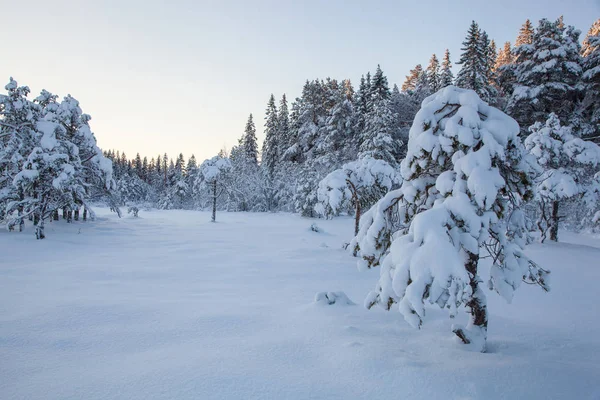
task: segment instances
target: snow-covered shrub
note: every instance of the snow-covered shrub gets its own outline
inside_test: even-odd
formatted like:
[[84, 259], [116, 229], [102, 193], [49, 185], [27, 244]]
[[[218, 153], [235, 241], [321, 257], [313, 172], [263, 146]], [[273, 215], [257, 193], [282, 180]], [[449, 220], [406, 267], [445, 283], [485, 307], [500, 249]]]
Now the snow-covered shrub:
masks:
[[354, 207], [355, 215], [355, 236], [358, 232], [361, 208], [370, 207], [394, 186], [399, 184], [400, 177], [394, 168], [386, 161], [366, 156], [358, 160], [345, 164], [325, 177], [319, 184], [317, 192], [318, 202], [314, 208], [319, 214], [328, 218], [350, 210]]
[[570, 127], [560, 125], [559, 118], [552, 112], [544, 124], [537, 122], [529, 128], [530, 134], [525, 141], [525, 147], [536, 158], [542, 169], [535, 182], [535, 199], [538, 204], [540, 217], [537, 225], [542, 235], [542, 242], [546, 237], [547, 231], [550, 230], [550, 239], [554, 241], [558, 240], [559, 221], [565, 217], [560, 215], [560, 209], [571, 200], [583, 200], [585, 207], [581, 207], [578, 201], [577, 207], [589, 220], [597, 207], [594, 173], [600, 163], [600, 147], [594, 143], [575, 137], [572, 133]]
[[375, 290], [368, 295], [365, 304], [369, 309], [376, 304], [388, 310], [396, 304], [407, 322], [418, 329], [424, 321], [426, 302], [448, 309], [452, 318], [463, 305], [470, 316], [468, 327], [453, 326], [453, 332], [465, 343], [471, 343], [478, 351], [485, 351], [488, 320], [486, 299], [480, 284], [480, 257], [490, 256], [492, 260], [488, 287], [510, 302], [521, 281], [535, 283], [548, 290], [547, 279], [548, 273], [527, 258], [523, 251], [525, 244], [525, 218], [519, 207], [524, 199], [533, 197], [530, 179], [531, 164], [518, 137], [519, 127], [514, 120], [481, 100], [474, 91], [449, 86], [424, 100], [410, 131], [407, 156], [401, 164], [402, 186], [386, 195], [362, 217], [360, 231], [353, 241], [354, 250], [359, 251], [361, 268], [381, 265], [380, 279]]
[[320, 305], [335, 305], [342, 306], [355, 305], [355, 303], [350, 300], [345, 293], [340, 291], [341, 292], [320, 292], [315, 295], [314, 303]]

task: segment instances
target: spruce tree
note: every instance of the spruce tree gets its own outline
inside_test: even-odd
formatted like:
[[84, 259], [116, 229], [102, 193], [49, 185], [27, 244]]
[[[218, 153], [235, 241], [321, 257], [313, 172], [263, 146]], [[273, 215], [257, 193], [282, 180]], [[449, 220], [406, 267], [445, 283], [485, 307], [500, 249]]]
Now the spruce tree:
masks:
[[271, 94], [267, 106], [265, 120], [265, 137], [262, 148], [261, 164], [265, 171], [268, 179], [272, 179], [274, 176], [276, 167], [280, 157], [279, 150], [279, 133], [278, 114], [275, 102], [275, 98], [273, 94]]
[[520, 29], [517, 38], [515, 42], [515, 49], [523, 45], [533, 44], [534, 29], [531, 22], [528, 18]]
[[452, 64], [450, 60], [450, 54], [448, 49], [446, 49], [444, 54], [444, 58], [443, 58], [440, 76], [440, 88], [443, 88], [452, 85], [454, 81], [454, 77], [452, 71]]
[[256, 130], [255, 125], [253, 121], [253, 116], [254, 115], [250, 114], [247, 121], [245, 128], [244, 134], [241, 145], [245, 154], [247, 162], [254, 166], [258, 165], [258, 147], [256, 135]]
[[579, 40], [579, 32], [571, 26], [567, 27], [559, 20], [552, 22], [542, 18], [534, 34], [532, 44], [523, 44], [516, 49], [516, 58], [514, 70], [516, 82], [506, 110], [521, 124], [522, 133], [526, 133], [526, 128], [536, 122], [544, 122], [550, 113], [554, 112], [561, 121], [570, 122], [579, 96], [579, 90], [578, 86], [582, 72]]
[[279, 111], [277, 116], [278, 138], [278, 154], [280, 161], [291, 142], [290, 133], [290, 121], [288, 104], [287, 99], [285, 94], [283, 94], [279, 104]]
[[430, 59], [429, 64], [427, 68], [427, 77], [430, 88], [433, 93], [437, 92], [442, 86], [441, 85], [440, 67], [439, 62], [436, 55], [434, 53]]
[[417, 64], [414, 69], [410, 70], [409, 75], [407, 75], [401, 89], [404, 92], [414, 91], [416, 85], [419, 78], [423, 72], [423, 68], [422, 68], [421, 64]]
[[462, 65], [456, 79], [456, 85], [463, 88], [474, 90], [480, 97], [486, 101], [490, 101], [494, 99], [494, 90], [490, 84], [489, 45], [489, 40], [486, 33], [481, 30], [476, 22], [472, 21], [466, 38], [461, 49], [463, 52], [458, 64]]
[[583, 71], [582, 78], [585, 95], [579, 107], [581, 113], [587, 125], [584, 130], [583, 134], [584, 138], [600, 143], [600, 18], [593, 25], [590, 29], [584, 41], [581, 53], [583, 57]]

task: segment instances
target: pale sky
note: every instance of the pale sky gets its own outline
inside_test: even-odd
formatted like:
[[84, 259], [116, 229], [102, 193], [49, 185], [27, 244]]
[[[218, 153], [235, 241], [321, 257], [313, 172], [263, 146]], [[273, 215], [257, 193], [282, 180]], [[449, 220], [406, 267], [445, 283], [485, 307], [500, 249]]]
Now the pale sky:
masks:
[[33, 99], [43, 88], [61, 96], [71, 94], [80, 101], [83, 111], [92, 116], [91, 125], [101, 148], [125, 151], [130, 159], [138, 152], [150, 158], [164, 152], [173, 157], [182, 152], [187, 159], [193, 152], [200, 161], [216, 154], [225, 144], [229, 149], [242, 134], [249, 113], [253, 113], [261, 143], [266, 103], [272, 92], [278, 100], [284, 92], [290, 100], [299, 95], [305, 79], [330, 77], [339, 79], [350, 78], [356, 86], [361, 75], [380, 64], [390, 83], [401, 84], [409, 70], [417, 63], [426, 64], [434, 51], [440, 58], [448, 47], [453, 61], [458, 61], [461, 43], [473, 18], [500, 47], [507, 40], [513, 42], [522, 23], [529, 17], [536, 24], [540, 18], [556, 19], [562, 13], [566, 24], [574, 25], [585, 34], [600, 12], [600, 0], [414, 1], [162, 1], [76, 1], [0, 0], [2, 55], [0, 59], [0, 78], [6, 83], [11, 75], [21, 84], [31, 87]]

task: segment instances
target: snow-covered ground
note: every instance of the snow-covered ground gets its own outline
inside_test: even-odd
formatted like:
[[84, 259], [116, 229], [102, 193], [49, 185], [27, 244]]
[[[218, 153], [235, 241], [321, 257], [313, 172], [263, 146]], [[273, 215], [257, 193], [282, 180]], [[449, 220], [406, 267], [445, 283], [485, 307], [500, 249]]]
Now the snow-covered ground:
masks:
[[[340, 248], [353, 231], [353, 220], [316, 221], [322, 232], [310, 231], [313, 221], [286, 214], [218, 213], [216, 225], [209, 222], [209, 213], [177, 211], [141, 211], [138, 219], [127, 217], [120, 219], [101, 208], [97, 222], [67, 224], [62, 222], [47, 224], [47, 239], [36, 242], [32, 232], [0, 234], [0, 399], [518, 399], [600, 399], [600, 315], [598, 299], [600, 276], [600, 238], [563, 233], [565, 243], [530, 246], [529, 254], [542, 265], [552, 270], [552, 292], [544, 293], [537, 287], [521, 287], [511, 305], [489, 292], [489, 354], [471, 353], [455, 342], [449, 329], [452, 322], [441, 309], [430, 308], [422, 331], [412, 329], [397, 311], [365, 310], [361, 302], [376, 283], [379, 271], [358, 272], [354, 259]], [[328, 306], [313, 303], [316, 292], [343, 291], [358, 305]]]

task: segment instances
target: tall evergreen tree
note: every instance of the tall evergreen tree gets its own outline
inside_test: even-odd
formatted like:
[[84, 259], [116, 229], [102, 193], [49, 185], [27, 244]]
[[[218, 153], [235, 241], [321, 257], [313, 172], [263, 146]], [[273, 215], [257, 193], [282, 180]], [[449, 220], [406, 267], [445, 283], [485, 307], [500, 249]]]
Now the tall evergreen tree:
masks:
[[278, 114], [275, 102], [275, 98], [273, 94], [271, 94], [267, 106], [265, 120], [265, 139], [263, 143], [261, 161], [262, 159], [262, 165], [269, 179], [272, 179], [274, 175], [276, 167], [280, 157], [279, 150], [279, 133]]
[[440, 88], [443, 88], [452, 85], [454, 81], [454, 77], [452, 71], [452, 64], [450, 60], [450, 54], [448, 49], [446, 49], [444, 54], [444, 58], [443, 58], [440, 76]]
[[528, 18], [520, 29], [517, 38], [515, 42], [515, 49], [523, 45], [528, 45], [533, 43], [534, 29], [531, 22]]
[[415, 89], [417, 82], [423, 71], [421, 64], [417, 64], [414, 69], [410, 70], [409, 75], [407, 75], [403, 84], [401, 88], [401, 90], [405, 92], [412, 91]]
[[278, 137], [278, 155], [281, 159], [290, 144], [290, 120], [288, 104], [287, 99], [285, 94], [283, 94], [279, 104], [279, 108], [277, 117]]
[[434, 53], [430, 59], [429, 64], [427, 68], [427, 76], [428, 82], [432, 92], [437, 92], [441, 87], [440, 65], [437, 57]]
[[600, 18], [593, 25], [590, 29], [584, 41], [581, 53], [583, 57], [583, 71], [582, 78], [584, 87], [585, 95], [579, 107], [581, 113], [587, 125], [584, 130], [584, 137], [600, 144]]
[[507, 107], [508, 111], [519, 123], [523, 132], [536, 121], [543, 122], [550, 113], [554, 112], [561, 121], [572, 121], [573, 113], [579, 94], [578, 84], [582, 73], [579, 39], [579, 32], [571, 26], [567, 27], [559, 20], [552, 22], [543, 18], [539, 23], [534, 35], [532, 44], [524, 44], [517, 48], [517, 56], [514, 69], [516, 83]]
[[460, 87], [474, 90], [483, 100], [488, 101], [492, 100], [494, 96], [494, 91], [490, 84], [490, 67], [488, 63], [489, 59], [489, 41], [486, 33], [481, 31], [477, 23], [473, 20], [461, 49], [463, 52], [458, 64], [462, 65], [456, 79], [456, 85]]
[[250, 114], [246, 124], [244, 134], [241, 145], [245, 154], [246, 160], [253, 165], [258, 165], [258, 147], [256, 135], [256, 130], [252, 114]]

